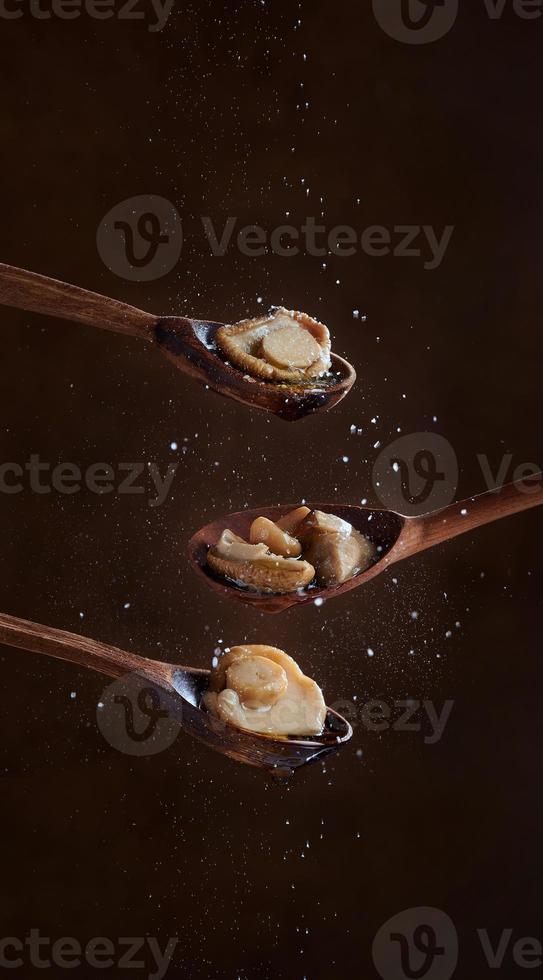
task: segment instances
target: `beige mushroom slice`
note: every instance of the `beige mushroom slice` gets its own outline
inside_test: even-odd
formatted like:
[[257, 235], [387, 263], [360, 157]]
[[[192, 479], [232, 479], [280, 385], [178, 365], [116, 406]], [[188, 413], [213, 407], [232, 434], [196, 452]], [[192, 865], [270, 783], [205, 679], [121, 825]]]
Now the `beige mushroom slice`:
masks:
[[269, 363], [279, 368], [294, 369], [307, 369], [321, 357], [321, 347], [309, 331], [303, 329], [300, 325], [296, 324], [273, 330], [264, 337], [262, 343], [262, 354]]
[[283, 557], [270, 552], [265, 544], [249, 544], [228, 529], [223, 532], [218, 543], [208, 551], [207, 562], [212, 569], [220, 575], [258, 591], [277, 593], [288, 593], [303, 588], [311, 582], [315, 575], [315, 569], [307, 561]]
[[259, 517], [254, 520], [250, 529], [250, 542], [254, 544], [260, 543], [264, 543], [272, 553], [286, 557], [299, 557], [302, 550], [301, 544], [296, 538], [292, 537], [272, 521], [264, 517]]
[[276, 522], [277, 527], [284, 531], [288, 534], [296, 537], [297, 531], [299, 526], [306, 516], [311, 513], [310, 508], [305, 506], [301, 506], [289, 512]]
[[287, 675], [283, 667], [265, 656], [254, 655], [237, 661], [226, 672], [226, 687], [235, 690], [243, 707], [251, 709], [266, 708], [271, 707], [287, 689], [288, 685]]
[[271, 381], [294, 382], [317, 378], [326, 373], [331, 365], [330, 353], [331, 349], [330, 336], [326, 327], [306, 314], [298, 311], [289, 311], [281, 307], [267, 316], [243, 321], [237, 324], [222, 326], [216, 333], [217, 343], [233, 364], [255, 377]]
[[264, 645], [255, 644], [231, 648], [211, 672], [210, 686], [203, 699], [205, 707], [223, 721], [243, 729], [276, 736], [320, 735], [325, 724], [326, 708], [322, 693], [316, 682], [304, 675], [296, 662], [282, 650]]

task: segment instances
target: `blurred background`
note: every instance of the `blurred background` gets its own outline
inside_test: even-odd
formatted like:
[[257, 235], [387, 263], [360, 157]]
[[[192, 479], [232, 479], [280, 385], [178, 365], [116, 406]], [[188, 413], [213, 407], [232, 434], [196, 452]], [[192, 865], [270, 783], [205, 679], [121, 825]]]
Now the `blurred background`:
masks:
[[[330, 326], [335, 350], [354, 363], [359, 377], [351, 394], [333, 412], [290, 424], [228, 401], [184, 378], [145, 343], [59, 320], [0, 307], [0, 463], [95, 464], [178, 464], [168, 497], [159, 507], [149, 479], [141, 495], [41, 492], [0, 493], [0, 611], [85, 635], [158, 659], [207, 667], [216, 648], [246, 641], [282, 646], [322, 685], [328, 703], [347, 702], [355, 735], [343, 751], [281, 785], [182, 736], [159, 755], [132, 759], [104, 741], [95, 718], [107, 679], [66, 664], [1, 647], [2, 905], [0, 935], [24, 938], [32, 928], [55, 939], [134, 936], [179, 939], [167, 977], [255, 980], [377, 976], [371, 944], [381, 924], [406, 908], [434, 905], [452, 917], [460, 941], [459, 977], [487, 975], [477, 929], [488, 929], [495, 946], [503, 929], [514, 929], [502, 966], [503, 977], [523, 976], [511, 947], [521, 936], [543, 937], [541, 926], [541, 602], [543, 513], [533, 510], [420, 555], [334, 601], [270, 616], [217, 597], [187, 567], [186, 543], [196, 529], [228, 511], [305, 499], [381, 505], [371, 473], [381, 449], [401, 434], [434, 431], [450, 441], [459, 463], [457, 498], [486, 491], [485, 465], [505, 483], [524, 463], [543, 468], [541, 400], [541, 173], [543, 150], [538, 99], [543, 18], [524, 19], [507, 3], [501, 17], [490, 17], [483, 2], [462, 6], [449, 33], [425, 44], [402, 43], [381, 27], [369, 3], [176, 2], [161, 31], [150, 2], [133, 8], [142, 18], [111, 17], [45, 18], [13, 2], [22, 16], [1, 22], [2, 261], [84, 286], [158, 314], [182, 314], [232, 322], [279, 304], [308, 311]], [[246, 256], [233, 239], [222, 256], [212, 254], [202, 215], [221, 233], [229, 217], [271, 231], [284, 223], [300, 229], [310, 215], [325, 226], [385, 227], [397, 245], [399, 226], [455, 227], [441, 262], [435, 269], [423, 234], [411, 245], [420, 255], [312, 254]], [[140, 195], [159, 195], [174, 206], [183, 224], [183, 250], [171, 269], [152, 281], [131, 281], [106, 263], [95, 242], [105, 214]], [[421, 731], [397, 730], [404, 699], [454, 705], [438, 741], [422, 708], [415, 717]], [[360, 708], [372, 698], [387, 702], [391, 723], [379, 734], [365, 726]], [[24, 980], [40, 972], [25, 959]]]

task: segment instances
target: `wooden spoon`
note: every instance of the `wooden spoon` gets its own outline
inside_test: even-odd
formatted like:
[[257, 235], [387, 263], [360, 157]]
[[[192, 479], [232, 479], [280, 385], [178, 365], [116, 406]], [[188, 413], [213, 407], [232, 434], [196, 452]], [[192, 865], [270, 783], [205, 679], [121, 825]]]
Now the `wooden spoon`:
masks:
[[197, 573], [217, 592], [223, 595], [257, 607], [265, 612], [279, 612], [292, 606], [313, 602], [318, 599], [327, 600], [365, 584], [392, 564], [481, 526], [524, 510], [543, 504], [543, 473], [453, 504], [443, 510], [417, 517], [405, 517], [395, 512], [358, 506], [315, 503], [307, 504], [310, 508], [335, 514], [369, 537], [379, 550], [378, 560], [368, 569], [338, 586], [325, 588], [309, 587], [298, 592], [285, 594], [265, 594], [245, 589], [216, 576], [207, 564], [207, 548], [216, 544], [226, 527], [248, 541], [250, 525], [257, 516], [264, 516], [274, 522], [300, 504], [294, 504], [248, 510], [223, 517], [205, 526], [192, 537], [188, 547], [190, 560]]
[[219, 752], [243, 763], [274, 771], [289, 772], [325, 756], [337, 749], [352, 737], [352, 728], [342, 716], [328, 707], [324, 733], [319, 736], [284, 738], [248, 732], [225, 723], [200, 707], [201, 698], [207, 688], [210, 671], [150, 660], [91, 639], [9, 616], [0, 614], [0, 643], [68, 661], [116, 678], [128, 674], [134, 674], [143, 679], [159, 694], [162, 708], [167, 708], [168, 715], [178, 721], [184, 731]]
[[228, 363], [215, 343], [214, 335], [222, 323], [178, 317], [158, 317], [117, 301], [72, 285], [0, 263], [0, 304], [51, 315], [150, 341], [183, 373], [204, 383], [219, 393], [255, 408], [270, 412], [286, 420], [294, 421], [312, 413], [329, 409], [339, 402], [350, 390], [356, 378], [354, 368], [343, 358], [332, 354], [331, 380], [301, 384], [267, 383], [251, 377]]

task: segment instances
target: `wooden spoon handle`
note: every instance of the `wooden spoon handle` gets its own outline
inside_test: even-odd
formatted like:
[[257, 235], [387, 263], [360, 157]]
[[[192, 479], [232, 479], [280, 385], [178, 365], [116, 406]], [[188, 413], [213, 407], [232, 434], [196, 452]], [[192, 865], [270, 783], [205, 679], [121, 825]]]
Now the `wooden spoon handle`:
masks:
[[0, 304], [51, 315], [112, 331], [151, 340], [151, 332], [157, 318], [150, 314], [110, 298], [63, 282], [12, 266], [0, 264]]
[[410, 531], [409, 542], [411, 553], [421, 551], [483, 525], [543, 504], [543, 472], [451, 505], [443, 510], [418, 518], [407, 519]]
[[172, 670], [170, 665], [147, 659], [85, 637], [30, 622], [0, 613], [0, 643], [84, 666], [112, 677], [117, 677], [130, 672], [135, 672], [161, 682], [170, 680]]

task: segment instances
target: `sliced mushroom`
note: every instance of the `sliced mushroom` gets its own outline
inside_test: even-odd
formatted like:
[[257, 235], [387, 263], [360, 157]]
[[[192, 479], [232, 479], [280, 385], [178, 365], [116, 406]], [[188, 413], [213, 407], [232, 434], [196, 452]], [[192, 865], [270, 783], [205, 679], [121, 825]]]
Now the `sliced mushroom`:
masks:
[[306, 516], [310, 514], [311, 512], [309, 508], [305, 506], [301, 506], [289, 512], [276, 522], [277, 526], [288, 534], [296, 537], [299, 526]]
[[272, 553], [286, 557], [299, 557], [302, 550], [300, 542], [295, 538], [291, 536], [270, 520], [264, 517], [259, 517], [253, 521], [250, 530], [250, 540], [252, 544], [260, 543], [264, 543]]
[[280, 307], [267, 316], [243, 321], [234, 325], [226, 325], [218, 329], [216, 336], [218, 345], [235, 365], [255, 377], [273, 381], [293, 382], [320, 377], [330, 368], [330, 336], [326, 327], [306, 314]]
[[207, 561], [211, 568], [220, 575], [259, 591], [278, 593], [288, 593], [304, 587], [314, 578], [315, 570], [308, 562], [271, 553], [265, 544], [249, 544], [228, 529], [223, 532], [218, 543], [208, 551]]
[[203, 697], [204, 706], [222, 720], [243, 729], [276, 736], [315, 735], [322, 733], [326, 715], [326, 707], [321, 690], [313, 680], [304, 675], [296, 662], [282, 650], [264, 645], [247, 645], [233, 648], [225, 654], [211, 672], [209, 689]]

